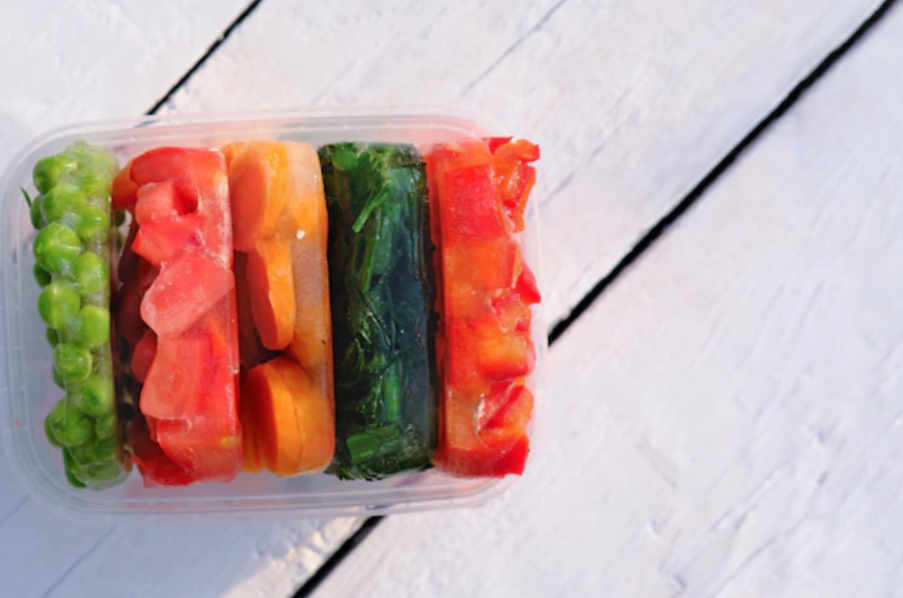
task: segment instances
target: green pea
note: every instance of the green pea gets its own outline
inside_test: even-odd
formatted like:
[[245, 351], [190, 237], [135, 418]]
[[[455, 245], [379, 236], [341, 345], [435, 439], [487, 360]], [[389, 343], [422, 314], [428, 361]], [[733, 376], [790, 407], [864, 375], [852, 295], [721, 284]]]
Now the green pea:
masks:
[[62, 452], [63, 456], [64, 465], [67, 470], [71, 470], [76, 471], [80, 469], [80, 467], [73, 457], [71, 451], [68, 447], [64, 447]]
[[76, 476], [69, 468], [65, 469], [65, 474], [68, 482], [74, 487], [80, 489], [86, 488], [86, 485], [82, 482]]
[[87, 347], [95, 347], [103, 344], [109, 341], [110, 333], [110, 314], [108, 310], [95, 305], [86, 305], [80, 311], [77, 318], [78, 325], [75, 337], [80, 344]]
[[45, 270], [36, 263], [33, 267], [33, 275], [39, 286], [43, 288], [47, 286], [52, 281], [52, 277], [50, 273]]
[[76, 469], [80, 469], [85, 466], [90, 464], [96, 460], [95, 457], [94, 443], [90, 443], [72, 447], [69, 450], [70, 455], [76, 466]]
[[97, 254], [90, 252], [85, 252], [74, 260], [72, 267], [72, 275], [82, 295], [91, 295], [100, 292], [109, 286], [109, 267], [106, 261]]
[[89, 378], [72, 398], [72, 406], [89, 416], [97, 417], [113, 414], [114, 404], [114, 396], [112, 380], [96, 375]]
[[49, 427], [52, 434], [59, 444], [68, 447], [78, 446], [94, 441], [94, 424], [92, 420], [76, 410], [69, 407], [64, 396], [56, 405], [48, 417], [50, 422]]
[[45, 434], [48, 440], [51, 445], [57, 448], [61, 448], [62, 446], [56, 439], [52, 429], [51, 414], [49, 414], [45, 417], [44, 424], [44, 428]]
[[52, 369], [52, 377], [55, 384], [61, 389], [66, 390], [67, 388], [67, 384], [58, 374], [55, 369]]
[[114, 218], [114, 222], [117, 227], [123, 225], [126, 219], [126, 211], [121, 209], [115, 210]]
[[64, 175], [74, 170], [77, 166], [77, 161], [71, 156], [61, 154], [44, 158], [37, 163], [33, 171], [33, 177], [34, 183], [40, 193], [46, 193], [59, 184]]
[[93, 422], [88, 418], [84, 416], [76, 414], [70, 414], [63, 424], [62, 434], [57, 433], [58, 440], [63, 444], [70, 447], [78, 446], [93, 441], [94, 433]]
[[113, 461], [117, 460], [119, 452], [119, 445], [116, 439], [110, 438], [104, 439], [97, 439], [94, 444], [95, 454], [97, 458], [97, 461]]
[[97, 207], [93, 206], [85, 206], [78, 214], [75, 225], [75, 229], [77, 233], [83, 240], [87, 241], [96, 238], [102, 243], [106, 242], [109, 236], [110, 224], [110, 219], [109, 214]]
[[52, 347], [56, 347], [61, 341], [59, 333], [56, 329], [51, 328], [47, 328], [46, 333], [46, 338], [48, 342]]
[[117, 423], [115, 414], [109, 412], [108, 414], [97, 417], [95, 421], [95, 433], [97, 438], [104, 439], [113, 438], [117, 431]]
[[61, 220], [65, 215], [78, 213], [81, 209], [85, 207], [87, 202], [87, 196], [77, 186], [66, 183], [57, 186], [39, 197], [41, 201], [41, 211], [45, 222], [49, 223]]
[[111, 189], [111, 180], [108, 174], [95, 169], [91, 170], [85, 170], [79, 169], [74, 174], [74, 178], [79, 187], [88, 197], [95, 198], [105, 198], [109, 197]]
[[30, 209], [30, 216], [33, 226], [36, 230], [40, 230], [47, 224], [44, 219], [42, 211], [43, 203], [43, 196], [40, 195], [31, 200]]
[[72, 459], [76, 465], [82, 468], [107, 461], [115, 461], [117, 456], [118, 448], [116, 442], [112, 439], [98, 440], [75, 447], [69, 449]]
[[114, 460], [108, 460], [93, 465], [88, 468], [86, 475], [92, 483], [93, 488], [96, 482], [107, 482], [117, 480], [122, 473], [122, 469], [118, 461]]
[[38, 310], [41, 317], [50, 327], [58, 330], [62, 328], [79, 313], [81, 302], [79, 295], [71, 286], [61, 282], [52, 282], [43, 289], [38, 299]]
[[55, 404], [48, 415], [48, 419], [55, 425], [62, 421], [66, 417], [68, 410], [67, 398], [63, 397]]
[[83, 245], [76, 232], [69, 227], [58, 222], [52, 222], [39, 232], [34, 242], [34, 252], [37, 263], [43, 268], [53, 274], [66, 274], [71, 268], [71, 263], [83, 252]]
[[53, 355], [54, 369], [62, 380], [68, 384], [82, 381], [90, 375], [92, 368], [92, 360], [91, 353], [85, 348], [73, 343], [64, 342], [55, 347]]
[[66, 477], [70, 484], [77, 488], [86, 488], [85, 484], [78, 478], [83, 474], [82, 468], [77, 464], [72, 456], [69, 448], [63, 448], [62, 452]]
[[112, 176], [117, 169], [116, 157], [109, 151], [100, 147], [95, 146], [83, 141], [77, 141], [66, 148], [64, 153], [76, 159], [80, 166], [91, 167], [108, 172]]

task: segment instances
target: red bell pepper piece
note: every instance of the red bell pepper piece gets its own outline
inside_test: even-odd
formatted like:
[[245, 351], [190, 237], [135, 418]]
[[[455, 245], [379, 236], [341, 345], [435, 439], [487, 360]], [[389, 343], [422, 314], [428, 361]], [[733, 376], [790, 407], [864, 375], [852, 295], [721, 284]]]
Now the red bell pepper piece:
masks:
[[445, 471], [459, 476], [494, 477], [522, 473], [529, 450], [528, 424], [533, 410], [533, 395], [525, 386], [525, 378], [534, 369], [535, 351], [530, 335], [531, 314], [529, 306], [541, 300], [533, 272], [524, 263], [513, 234], [523, 229], [523, 214], [536, 173], [528, 163], [538, 158], [538, 148], [529, 142], [494, 139], [484, 142], [471, 142], [436, 146], [427, 157], [434, 241], [437, 247], [437, 276], [443, 290], [437, 305], [440, 315], [437, 333], [437, 352], [443, 365], [439, 445], [436, 464]]

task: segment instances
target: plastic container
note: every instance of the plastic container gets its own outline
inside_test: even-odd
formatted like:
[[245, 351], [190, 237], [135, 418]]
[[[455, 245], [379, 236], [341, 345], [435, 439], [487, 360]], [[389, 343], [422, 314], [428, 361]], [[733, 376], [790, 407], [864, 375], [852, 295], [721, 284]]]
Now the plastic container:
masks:
[[[283, 479], [267, 473], [241, 474], [229, 483], [198, 484], [185, 487], [146, 487], [135, 470], [124, 484], [100, 492], [73, 488], [64, 479], [61, 452], [49, 444], [44, 433], [44, 419], [61, 393], [51, 378], [52, 349], [45, 340], [45, 326], [36, 308], [40, 287], [32, 280], [34, 230], [20, 188], [34, 192], [30, 174], [37, 161], [80, 140], [111, 150], [122, 164], [148, 150], [162, 146], [218, 148], [235, 141], [264, 140], [304, 141], [316, 147], [345, 141], [410, 143], [424, 149], [433, 144], [505, 135], [499, 127], [484, 118], [458, 109], [426, 107], [410, 109], [321, 109], [284, 113], [198, 117], [163, 116], [76, 126], [57, 130], [38, 138], [10, 163], [0, 183], [2, 198], [0, 266], [3, 369], [0, 373], [4, 446], [18, 476], [36, 497], [53, 508], [81, 519], [105, 520], [198, 517], [283, 517], [381, 514], [480, 505], [517, 480], [513, 475], [502, 479], [455, 478], [433, 470], [375, 481], [343, 481], [324, 473]], [[543, 418], [542, 374], [546, 345], [545, 327], [539, 306], [533, 306], [532, 334], [537, 360], [529, 381], [536, 398], [527, 475], [538, 448], [535, 423]], [[540, 279], [537, 199], [535, 192], [528, 203], [526, 232], [519, 239], [525, 259]]]

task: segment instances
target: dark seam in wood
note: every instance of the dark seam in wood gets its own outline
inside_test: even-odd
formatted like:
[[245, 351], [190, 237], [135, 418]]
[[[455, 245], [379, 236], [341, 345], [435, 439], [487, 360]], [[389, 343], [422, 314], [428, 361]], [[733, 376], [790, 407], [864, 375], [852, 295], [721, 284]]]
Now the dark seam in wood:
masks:
[[[784, 98], [781, 103], [762, 120], [679, 202], [677, 206], [657, 223], [631, 250], [575, 307], [568, 316], [553, 327], [548, 338], [551, 347], [562, 335], [592, 304], [613, 281], [638, 259], [640, 255], [665, 233], [668, 228], [695, 203], [716, 180], [760, 137], [764, 131], [780, 118], [871, 29], [889, 10], [898, 0], [885, 0], [876, 11], [865, 20], [849, 38], [832, 52]], [[369, 535], [386, 517], [378, 516], [368, 518], [358, 531], [351, 535], [299, 589], [291, 598], [309, 598], [317, 588]], [[501, 61], [515, 46], [511, 47], [495, 64]], [[551, 15], [551, 11], [540, 23], [544, 23]], [[562, 0], [553, 10], [557, 9], [566, 0]], [[477, 81], [486, 75], [487, 71]]]
[[381, 516], [368, 517], [359, 529], [347, 539], [297, 591], [291, 598], [309, 598], [317, 588], [357, 546], [361, 544], [368, 536], [385, 518]]
[[599, 281], [575, 306], [568, 315], [554, 326], [549, 336], [549, 345], [554, 344], [570, 326], [580, 318], [602, 293], [684, 214], [691, 208], [694, 204], [762, 135], [772, 125], [789, 111], [812, 87], [824, 75], [884, 17], [897, 0], [885, 0], [856, 30], [851, 36], [822, 60], [815, 69], [791, 90], [789, 94], [736, 145], [673, 209], [654, 225], [608, 274]]
[[261, 4], [263, 0], [255, 0], [250, 4], [238, 16], [208, 48], [205, 52], [183, 76], [144, 114], [148, 115], [153, 115], [171, 99], [205, 63], [210, 57], [242, 22]]
[[522, 35], [469, 84], [463, 89], [456, 99], [459, 100], [469, 92], [474, 87], [485, 78], [516, 49], [529, 37], [534, 33], [542, 28], [550, 19], [568, 0], [561, 0], [545, 13], [542, 18]]
[[29, 502], [29, 498], [30, 497], [26, 496], [21, 499], [16, 504], [4, 517], [0, 518], [0, 529], [4, 525]]
[[118, 528], [114, 525], [100, 538], [94, 543], [90, 549], [79, 556], [51, 585], [41, 596], [41, 598], [48, 598], [76, 569], [99, 549]]

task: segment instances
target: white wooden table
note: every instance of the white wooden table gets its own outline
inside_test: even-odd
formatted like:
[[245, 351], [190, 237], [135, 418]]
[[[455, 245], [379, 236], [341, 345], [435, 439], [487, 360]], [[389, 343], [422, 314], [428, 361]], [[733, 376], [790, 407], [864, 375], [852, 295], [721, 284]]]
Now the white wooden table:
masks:
[[0, 166], [36, 133], [69, 122], [161, 112], [235, 111], [330, 104], [453, 103], [480, 110], [543, 147], [537, 200], [543, 209], [546, 313], [554, 331], [549, 365], [547, 442], [518, 485], [483, 509], [389, 517], [377, 523], [351, 519], [190, 525], [86, 526], [60, 519], [29, 499], [0, 459], [0, 597], [153, 596], [205, 597], [371, 596], [818, 597], [903, 597], [903, 170], [903, 7], [877, 0], [646, 0], [547, 0], [488, 2], [229, 0], [130, 2], [123, 0], [33, 0], [0, 4]]

